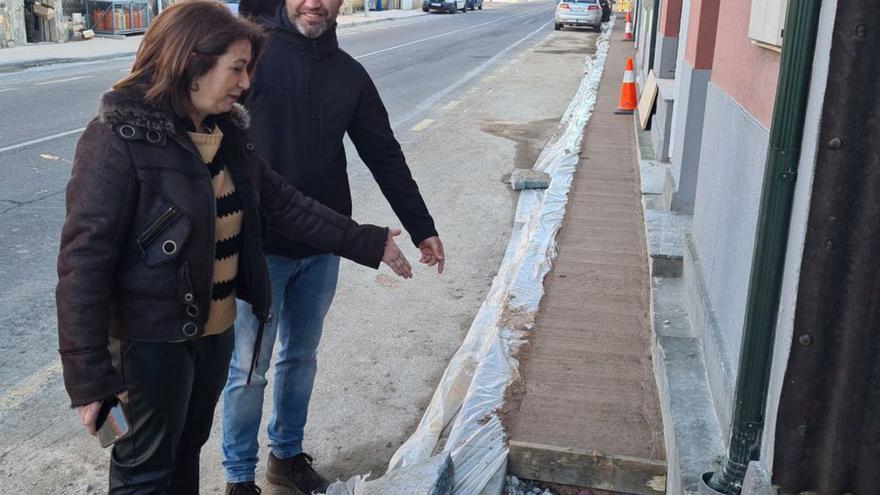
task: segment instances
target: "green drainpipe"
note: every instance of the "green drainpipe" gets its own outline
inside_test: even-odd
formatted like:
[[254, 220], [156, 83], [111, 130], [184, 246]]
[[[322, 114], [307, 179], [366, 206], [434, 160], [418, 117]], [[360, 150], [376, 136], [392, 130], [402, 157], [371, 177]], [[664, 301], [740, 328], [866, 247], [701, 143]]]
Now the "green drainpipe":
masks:
[[716, 492], [732, 495], [740, 492], [748, 463], [756, 458], [764, 422], [764, 413], [778, 310], [795, 183], [807, 103], [821, 0], [796, 0], [789, 2], [775, 103], [771, 122], [770, 135], [750, 278], [739, 369], [735, 396], [731, 438], [727, 456], [720, 471], [704, 475], [703, 480]]

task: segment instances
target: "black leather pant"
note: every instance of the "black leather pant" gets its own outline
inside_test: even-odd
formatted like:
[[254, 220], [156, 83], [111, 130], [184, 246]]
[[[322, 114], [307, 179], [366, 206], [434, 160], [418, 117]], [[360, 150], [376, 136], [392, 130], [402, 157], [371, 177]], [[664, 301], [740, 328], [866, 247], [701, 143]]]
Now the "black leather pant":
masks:
[[223, 333], [186, 342], [116, 342], [115, 363], [128, 388], [129, 400], [124, 409], [132, 429], [129, 435], [115, 444], [112, 451], [109, 478], [109, 495], [197, 495], [199, 491], [199, 458], [201, 448], [209, 437], [216, 404], [226, 380], [234, 341], [232, 329]]

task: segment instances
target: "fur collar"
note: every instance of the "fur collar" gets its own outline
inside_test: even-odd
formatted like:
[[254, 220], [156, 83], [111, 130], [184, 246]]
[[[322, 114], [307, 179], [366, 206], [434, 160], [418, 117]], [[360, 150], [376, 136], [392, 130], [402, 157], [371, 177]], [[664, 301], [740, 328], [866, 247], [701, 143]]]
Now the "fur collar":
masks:
[[[173, 134], [176, 130], [175, 117], [172, 112], [148, 105], [144, 101], [145, 88], [139, 85], [108, 91], [102, 95], [99, 106], [98, 117], [101, 122], [115, 126], [125, 124], [169, 134]], [[248, 112], [241, 104], [236, 103], [231, 111], [218, 117], [231, 123], [243, 131], [249, 127], [250, 119]]]

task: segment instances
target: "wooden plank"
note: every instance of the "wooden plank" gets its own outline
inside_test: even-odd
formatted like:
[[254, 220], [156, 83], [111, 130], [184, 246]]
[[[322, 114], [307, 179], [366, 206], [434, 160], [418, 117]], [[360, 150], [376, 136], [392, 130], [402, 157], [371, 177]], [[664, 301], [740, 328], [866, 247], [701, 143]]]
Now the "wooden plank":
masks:
[[645, 459], [580, 451], [573, 449], [532, 443], [511, 441], [509, 446], [508, 473], [524, 479], [642, 495], [657, 495], [665, 493], [667, 468], [665, 462]]
[[659, 89], [654, 71], [650, 70], [642, 88], [642, 93], [638, 103], [638, 107], [640, 128], [644, 131], [647, 127], [649, 118]]

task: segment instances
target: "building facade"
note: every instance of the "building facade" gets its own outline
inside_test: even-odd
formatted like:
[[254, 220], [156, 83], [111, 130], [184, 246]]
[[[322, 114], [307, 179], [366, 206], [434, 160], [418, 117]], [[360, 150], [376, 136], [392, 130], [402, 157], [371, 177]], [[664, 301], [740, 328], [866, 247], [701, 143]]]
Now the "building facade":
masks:
[[[750, 298], [754, 287], [756, 257], [764, 255], [758, 233], [759, 218], [774, 205], [764, 202], [770, 156], [771, 129], [784, 127], [774, 110], [780, 87], [781, 65], [788, 9], [795, 7], [786, 0], [641, 0], [633, 6], [636, 20], [637, 78], [641, 92], [651, 71], [659, 86], [649, 134], [653, 155], [643, 159], [643, 167], [663, 170], [662, 193], [649, 206], [662, 212], [645, 212], [650, 234], [653, 219], [669, 215], [688, 218], [686, 231], [674, 233], [682, 237], [679, 304], [693, 333], [691, 355], [698, 355], [701, 369], [686, 381], [676, 375], [669, 345], [657, 351], [659, 389], [665, 397], [666, 432], [678, 445], [669, 444], [670, 494], [696, 492], [703, 473], [723, 469], [718, 458], [730, 450], [743, 375], [742, 362], [749, 362], [744, 346]], [[826, 0], [817, 3], [815, 29], [808, 33], [813, 61], [797, 67], [808, 77], [805, 117], [796, 130], [802, 134], [794, 172], [785, 178], [794, 181], [779, 280], [778, 313], [773, 315], [770, 369], [761, 422], [749, 426], [760, 430], [741, 493], [776, 493], [778, 485], [823, 493], [869, 493], [851, 489], [865, 486], [857, 469], [843, 461], [836, 471], [807, 476], [792, 458], [793, 450], [810, 466], [812, 450], [796, 451], [792, 439], [848, 445], [857, 451], [872, 433], [860, 429], [862, 437], [812, 426], [834, 424], [835, 410], [816, 414], [792, 412], [820, 409], [809, 396], [821, 397], [830, 383], [803, 383], [798, 351], [834, 353], [834, 345], [814, 350], [817, 330], [806, 330], [817, 294], [828, 289], [804, 274], [811, 269], [809, 234], [825, 222], [851, 221], [810, 216], [816, 202], [814, 177], [823, 166], [823, 150], [835, 148], [837, 141], [819, 138], [829, 130], [821, 117], [860, 93], [857, 88], [829, 87], [833, 52], [842, 60], [855, 53], [849, 42], [859, 49], [878, 48], [878, 36], [871, 27], [880, 19], [868, 1]], [[877, 370], [852, 370], [837, 362], [817, 375], [866, 377], [852, 394], [875, 393]], [[675, 401], [697, 396], [693, 389], [704, 388], [708, 408], [675, 411]], [[880, 346], [880, 334], [874, 332], [855, 345], [867, 353]], [[877, 156], [880, 145], [861, 136], [858, 151]], [[840, 283], [849, 291], [861, 288], [857, 276]], [[848, 422], [860, 424], [863, 411], [856, 408]], [[860, 260], [854, 255], [842, 261], [845, 270]], [[848, 332], [836, 327], [837, 334], [858, 335], [858, 326]], [[689, 452], [706, 452], [702, 459], [686, 458]], [[720, 446], [708, 446], [708, 437], [720, 438]], [[824, 309], [838, 319], [841, 315], [834, 307]], [[865, 459], [877, 455], [873, 450], [859, 454]], [[688, 437], [688, 430], [700, 429], [701, 434]], [[829, 247], [839, 241], [831, 238], [824, 240]], [[867, 158], [868, 166], [879, 166], [876, 160]], [[854, 11], [863, 12], [862, 22]]]

